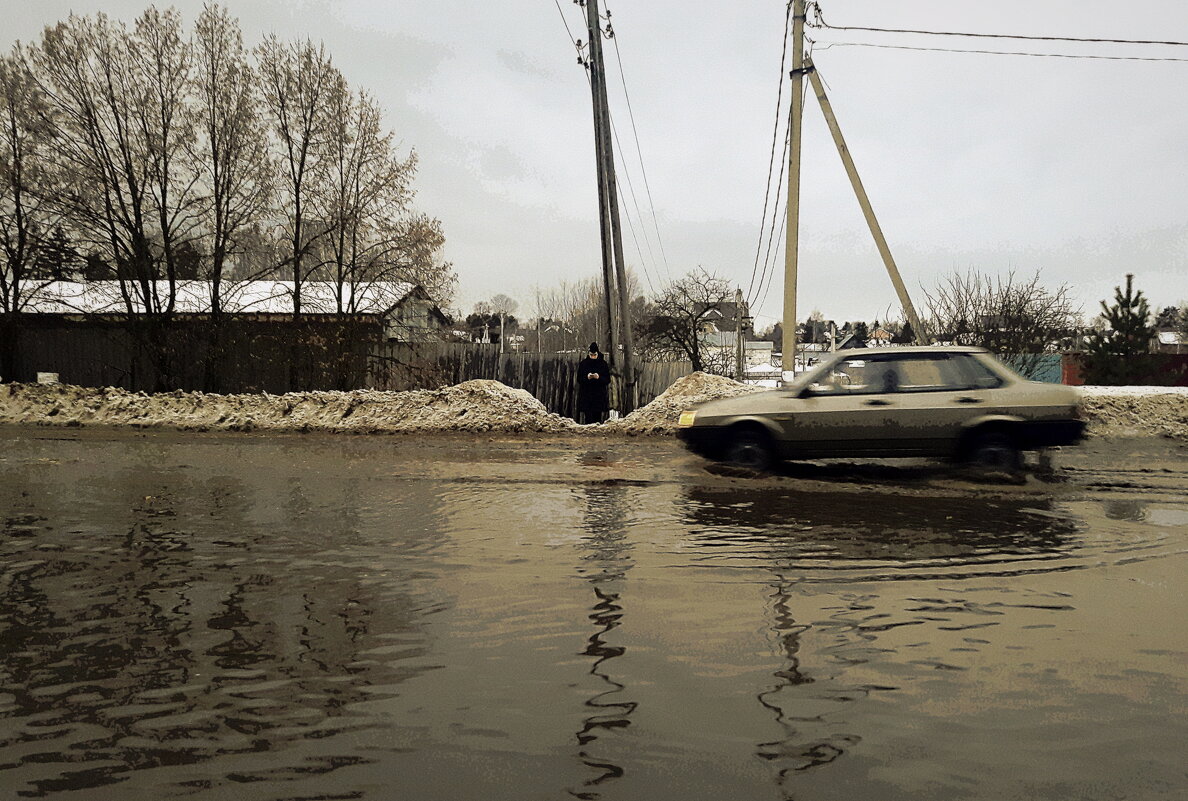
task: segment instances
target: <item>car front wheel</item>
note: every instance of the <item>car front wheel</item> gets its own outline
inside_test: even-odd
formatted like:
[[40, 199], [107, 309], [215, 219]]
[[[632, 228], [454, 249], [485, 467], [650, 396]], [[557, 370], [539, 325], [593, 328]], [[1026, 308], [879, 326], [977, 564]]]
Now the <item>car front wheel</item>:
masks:
[[767, 470], [776, 462], [776, 455], [771, 439], [766, 433], [755, 429], [748, 428], [733, 432], [725, 453], [726, 461], [734, 465], [755, 470]]

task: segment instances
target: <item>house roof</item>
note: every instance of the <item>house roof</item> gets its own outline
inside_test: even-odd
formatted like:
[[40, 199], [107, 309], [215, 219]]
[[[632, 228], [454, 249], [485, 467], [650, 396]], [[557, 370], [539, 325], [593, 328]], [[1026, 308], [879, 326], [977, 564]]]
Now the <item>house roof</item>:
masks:
[[[119, 281], [97, 281], [87, 282], [53, 281], [38, 288], [22, 311], [30, 313], [123, 313], [127, 309]], [[227, 281], [220, 286], [223, 310], [231, 313], [293, 314], [294, 283], [290, 281]], [[377, 282], [360, 285], [342, 284], [342, 310], [357, 313], [385, 314], [414, 294], [428, 298], [421, 287], [407, 282]], [[338, 283], [322, 281], [304, 281], [301, 288], [302, 312], [314, 314], [328, 314], [338, 312]], [[181, 313], [201, 314], [210, 312], [211, 282], [199, 280], [178, 281], [174, 311]], [[168, 294], [168, 282], [157, 280], [155, 290], [161, 298]], [[143, 311], [143, 305], [138, 298], [132, 298], [135, 311]]]

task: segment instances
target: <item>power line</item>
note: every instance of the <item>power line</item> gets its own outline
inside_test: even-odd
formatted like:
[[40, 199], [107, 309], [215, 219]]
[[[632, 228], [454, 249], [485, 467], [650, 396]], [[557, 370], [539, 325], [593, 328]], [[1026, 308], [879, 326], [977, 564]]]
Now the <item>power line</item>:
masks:
[[[651, 254], [651, 245], [646, 234], [646, 228], [643, 224], [643, 216], [640, 211], [638, 202], [626, 163], [621, 144], [612, 116], [608, 118], [611, 128], [615, 147], [619, 153], [620, 159], [623, 163], [623, 176], [626, 181], [629, 193], [632, 199], [649, 254]], [[641, 268], [651, 291], [655, 295], [655, 286], [649, 273], [630, 214], [626, 210], [626, 198], [623, 193], [622, 186], [616, 185], [617, 200], [624, 206], [623, 215], [627, 219], [628, 227], [635, 245]], [[578, 62], [587, 68], [585, 72], [588, 84], [592, 85], [592, 80], [588, 69], [588, 63], [580, 57], [583, 45], [575, 39], [569, 26], [558, 0], [554, 0], [555, 4], [572, 43], [579, 53]], [[607, 14], [598, 16], [609, 21], [610, 16], [609, 9]], [[640, 167], [644, 169], [642, 154], [640, 152]], [[625, 96], [628, 94], [624, 77], [623, 82]], [[636, 135], [637, 152], [639, 152], [638, 135]], [[632, 114], [632, 127], [635, 128], [633, 113]], [[619, 64], [622, 77], [622, 66], [620, 58]], [[610, 38], [615, 39], [612, 28]], [[659, 231], [657, 226], [656, 231], [659, 243]], [[655, 220], [654, 206], [651, 214]], [[618, 58], [618, 47], [616, 42], [616, 55]], [[646, 172], [644, 176], [645, 185], [647, 185]], [[628, 96], [628, 107], [630, 112], [630, 101]], [[652, 260], [655, 265], [655, 258], [652, 254]], [[649, 187], [649, 201], [651, 200]]]
[[[758, 270], [759, 256], [763, 243], [763, 232], [767, 225], [767, 213], [771, 196], [771, 181], [779, 129], [782, 119], [782, 93], [785, 77], [785, 68], [792, 8], [792, 2], [786, 4], [786, 15], [779, 75], [775, 120], [765, 190], [765, 197], [755, 256], [747, 292], [748, 304], [753, 301], [752, 295]], [[767, 269], [765, 256], [764, 273]], [[787, 137], [785, 138], [785, 151], [787, 147]], [[783, 171], [781, 165], [781, 185]], [[772, 226], [774, 229], [774, 217]]]
[[[780, 222], [779, 233], [775, 231], [776, 216], [773, 216], [764, 258], [764, 267], [757, 294], [763, 293], [755, 305], [758, 307], [765, 303], [776, 273], [776, 266], [775, 262], [778, 258], [778, 245], [784, 238], [787, 222], [787, 198], [782, 196], [784, 169], [788, 164], [787, 155], [789, 151], [791, 130], [789, 126], [786, 134], [780, 173], [777, 185], [777, 194], [781, 194], [783, 204], [777, 209]], [[808, 82], [802, 84], [802, 105], [807, 96]], [[813, 50], [811, 40], [809, 40], [809, 48], [805, 55], [806, 59], [811, 60]], [[777, 250], [772, 250], [773, 243], [777, 246]]]
[[[629, 171], [627, 170], [620, 139], [611, 114], [610, 121], [615, 146], [623, 163], [623, 176], [626, 182], [645, 240], [654, 265], [655, 267], [655, 258], [647, 238], [642, 214], [634, 190]], [[623, 215], [626, 219], [640, 260], [640, 264], [651, 292], [655, 294], [656, 290], [648, 271], [630, 215], [625, 208]], [[626, 199], [623, 194], [622, 187], [617, 185], [616, 189], [620, 200], [625, 207]], [[657, 280], [659, 280], [659, 274], [657, 270]]]
[[813, 20], [805, 22], [810, 26], [833, 30], [942, 36], [1039, 41], [1048, 41], [1144, 45], [1179, 46], [1188, 47], [1188, 41], [1173, 41], [1077, 37], [1059, 36], [1047, 36], [1016, 34], [1002, 34], [904, 29], [851, 26], [833, 26], [825, 21], [818, 3], [813, 3]]
[[643, 158], [639, 138], [620, 53], [617, 36], [612, 29], [610, 38], [614, 44], [615, 52], [632, 130], [643, 181], [650, 209], [658, 247], [660, 250], [668, 280], [672, 279], [656, 215], [655, 208]]
[[[773, 239], [777, 245], [780, 239], [775, 236], [776, 223], [779, 219], [782, 232], [786, 225], [787, 201], [782, 195], [784, 184], [785, 171], [788, 161], [788, 153], [790, 145], [790, 126], [786, 133], [782, 154], [781, 167], [777, 182], [776, 194], [783, 201], [773, 213], [767, 239], [762, 272], [755, 294], [757, 301], [761, 292], [765, 301], [767, 293], [776, 271], [773, 256]], [[762, 245], [763, 233], [761, 230], [760, 235], [760, 245]], [[778, 248], [775, 252], [778, 257]]]
[[563, 11], [558, 0], [554, 0], [555, 4], [567, 31], [568, 35], [575, 47], [578, 47], [575, 37], [573, 35]]
[[978, 54], [1035, 57], [1124, 61], [1159, 62], [1188, 62], [1188, 58], [1159, 57], [1115, 56], [1080, 54], [1065, 54], [1018, 51], [1002, 51], [971, 49], [943, 48], [852, 42], [832, 42], [828, 43], [814, 42], [822, 51], [835, 47], [864, 47], [882, 49], [965, 54]]

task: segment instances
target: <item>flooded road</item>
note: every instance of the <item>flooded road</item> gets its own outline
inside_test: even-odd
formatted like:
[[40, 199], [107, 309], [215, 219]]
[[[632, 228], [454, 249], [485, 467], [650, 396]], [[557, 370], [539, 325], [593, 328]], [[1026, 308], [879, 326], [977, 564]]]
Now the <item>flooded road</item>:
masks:
[[797, 465], [763, 479], [711, 468], [669, 440], [534, 437], [307, 437], [0, 429], [0, 798], [153, 799], [796, 799], [800, 801], [919, 799], [1183, 799], [1188, 793], [1188, 600], [1188, 448], [1165, 441], [1099, 442], [1058, 456], [1056, 476], [1005, 486], [929, 463]]

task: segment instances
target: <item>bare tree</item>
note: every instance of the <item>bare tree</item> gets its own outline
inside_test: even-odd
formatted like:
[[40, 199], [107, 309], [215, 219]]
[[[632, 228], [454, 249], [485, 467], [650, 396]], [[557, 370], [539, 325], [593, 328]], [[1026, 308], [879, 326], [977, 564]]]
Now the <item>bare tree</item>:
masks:
[[925, 294], [931, 320], [929, 326], [939, 341], [984, 347], [1008, 361], [1025, 374], [1033, 373], [1044, 353], [1055, 352], [1071, 346], [1080, 320], [1080, 308], [1071, 300], [1069, 287], [1063, 284], [1051, 291], [1041, 284], [1039, 271], [1029, 279], [1018, 279], [1013, 271], [1003, 276], [991, 276], [971, 270], [964, 273], [954, 273], [943, 279], [931, 293]]
[[705, 326], [721, 309], [723, 304], [731, 302], [734, 294], [727, 282], [699, 268], [669, 285], [657, 298], [652, 308], [652, 316], [643, 332], [651, 347], [660, 352], [682, 356], [690, 361], [695, 371], [705, 370], [724, 373], [728, 370], [731, 359], [706, 347]]
[[22, 52], [16, 49], [11, 54], [0, 57], [0, 341], [0, 380], [14, 380], [20, 315], [47, 285], [52, 276], [36, 276], [36, 264], [50, 230], [58, 221], [38, 187], [44, 189], [47, 179], [43, 163], [46, 129], [38, 120], [45, 115], [45, 99], [34, 81]]
[[46, 178], [44, 166], [45, 128], [37, 119], [45, 113], [44, 98], [31, 75], [22, 53], [16, 51], [0, 58], [0, 259], [0, 314], [14, 315], [22, 311], [45, 284], [34, 279], [34, 265], [43, 240], [57, 221], [38, 187], [45, 189]]
[[306, 257], [319, 239], [327, 233], [326, 225], [310, 219], [312, 184], [324, 166], [319, 162], [329, 131], [328, 97], [341, 85], [342, 79], [322, 44], [316, 46], [310, 41], [287, 44], [270, 35], [257, 49], [260, 76], [265, 104], [280, 153], [279, 186], [284, 230], [288, 248], [285, 263], [291, 271], [294, 285], [293, 303], [295, 316], [302, 312], [302, 285], [307, 276]]
[[180, 19], [175, 10], [161, 12], [152, 7], [138, 19], [132, 32], [101, 14], [93, 18], [72, 16], [65, 22], [45, 30], [39, 47], [32, 50], [35, 75], [48, 101], [42, 120], [50, 127], [52, 147], [47, 151], [55, 176], [54, 196], [70, 226], [92, 250], [115, 267], [123, 303], [129, 314], [170, 315], [175, 307], [178, 247], [189, 240], [195, 219], [195, 177], [185, 170], [183, 153], [194, 132], [184, 106], [190, 82], [190, 50], [181, 37]]
[[263, 121], [257, 110], [260, 100], [255, 78], [237, 21], [220, 5], [207, 5], [196, 21], [194, 39], [196, 70], [195, 91], [198, 135], [191, 155], [203, 189], [202, 229], [206, 259], [205, 277], [209, 279], [209, 304], [213, 318], [218, 319], [224, 307], [224, 283], [230, 258], [246, 248], [241, 239], [269, 210], [272, 176]]
[[454, 281], [451, 266], [439, 257], [444, 238], [439, 221], [411, 211], [412, 185], [417, 163], [415, 152], [403, 157], [397, 154], [393, 133], [382, 129], [382, 111], [373, 98], [363, 92], [352, 92], [342, 79], [326, 95], [330, 118], [321, 161], [325, 168], [316, 191], [310, 195], [319, 218], [327, 228], [318, 250], [323, 255], [317, 272], [333, 283], [338, 313], [357, 312], [365, 298], [369, 305], [399, 301], [394, 294], [410, 283], [422, 286], [439, 305], [451, 301]]

